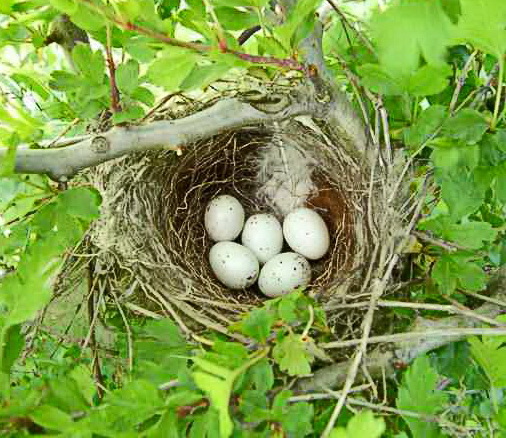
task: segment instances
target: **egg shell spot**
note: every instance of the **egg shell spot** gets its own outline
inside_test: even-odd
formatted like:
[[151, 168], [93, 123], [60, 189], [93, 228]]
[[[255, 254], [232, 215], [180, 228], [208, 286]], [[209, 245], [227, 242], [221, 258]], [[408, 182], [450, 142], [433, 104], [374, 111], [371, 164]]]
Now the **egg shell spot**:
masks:
[[265, 263], [273, 257], [281, 252], [283, 245], [283, 234], [281, 224], [273, 214], [257, 214], [250, 217], [245, 223], [241, 238], [242, 244], [251, 250], [257, 257], [261, 263]]
[[257, 280], [259, 272], [259, 263], [255, 255], [247, 248], [235, 242], [217, 242], [211, 249], [209, 255], [209, 259], [212, 271], [220, 282], [231, 289], [243, 289], [249, 287]]
[[309, 263], [304, 257], [299, 254], [291, 252], [285, 252], [277, 255], [267, 262], [263, 267], [260, 272], [258, 284], [262, 293], [269, 297], [275, 297], [286, 294], [300, 287], [306, 287], [309, 283], [311, 279], [311, 268]]

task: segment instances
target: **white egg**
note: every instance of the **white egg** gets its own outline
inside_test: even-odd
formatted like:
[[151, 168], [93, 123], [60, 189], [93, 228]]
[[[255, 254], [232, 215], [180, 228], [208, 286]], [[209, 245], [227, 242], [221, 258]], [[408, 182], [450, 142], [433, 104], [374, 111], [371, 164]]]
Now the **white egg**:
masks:
[[232, 196], [228, 195], [220, 195], [210, 201], [206, 208], [204, 221], [206, 230], [213, 241], [231, 241], [237, 238], [241, 232], [244, 224], [245, 216], [244, 209], [238, 200]]
[[269, 260], [261, 269], [258, 284], [262, 293], [269, 297], [275, 297], [286, 294], [300, 287], [306, 287], [309, 283], [311, 279], [311, 268], [309, 263], [304, 257], [299, 254], [291, 252], [286, 252], [278, 255]]
[[258, 260], [251, 250], [235, 242], [217, 242], [211, 249], [209, 255], [209, 259], [211, 267], [218, 280], [231, 289], [242, 289], [250, 286], [255, 282], [258, 277], [259, 271], [259, 264]]
[[311, 260], [316, 260], [324, 256], [329, 249], [330, 243], [329, 231], [321, 216], [313, 210], [306, 208], [298, 208], [287, 215], [284, 220], [283, 225], [283, 231], [286, 241], [292, 250]]
[[277, 218], [271, 214], [256, 214], [247, 219], [242, 234], [242, 244], [251, 250], [257, 257], [261, 263], [265, 263], [273, 257], [281, 252], [283, 245], [283, 234], [281, 225]]

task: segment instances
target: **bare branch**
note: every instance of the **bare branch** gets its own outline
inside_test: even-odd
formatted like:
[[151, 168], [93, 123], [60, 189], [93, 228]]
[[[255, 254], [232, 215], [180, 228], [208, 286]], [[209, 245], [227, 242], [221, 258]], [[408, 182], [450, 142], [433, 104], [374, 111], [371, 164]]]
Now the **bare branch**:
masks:
[[[328, 111], [328, 106], [310, 100], [310, 90], [305, 89], [291, 98], [287, 96], [268, 96], [273, 103], [248, 103], [236, 98], [225, 99], [204, 110], [181, 119], [168, 121], [157, 121], [143, 126], [123, 127], [116, 127], [104, 133], [88, 138], [64, 148], [41, 149], [18, 148], [16, 156], [15, 170], [19, 173], [35, 173], [46, 174], [57, 180], [64, 180], [76, 174], [78, 171], [130, 153], [155, 149], [178, 150], [201, 139], [210, 137], [227, 130], [285, 119], [302, 115], [311, 115], [322, 118]], [[7, 150], [0, 149], [0, 160], [5, 154]]]

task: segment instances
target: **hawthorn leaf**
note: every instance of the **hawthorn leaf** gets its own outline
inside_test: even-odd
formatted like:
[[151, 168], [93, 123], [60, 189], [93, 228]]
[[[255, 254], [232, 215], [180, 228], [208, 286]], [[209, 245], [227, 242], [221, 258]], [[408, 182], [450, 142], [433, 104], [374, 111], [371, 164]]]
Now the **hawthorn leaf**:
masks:
[[442, 92], [449, 84], [449, 78], [452, 73], [451, 67], [445, 64], [435, 66], [427, 64], [421, 67], [410, 76], [408, 84], [407, 91], [413, 95], [420, 97], [433, 95]]
[[120, 112], [114, 114], [112, 118], [113, 122], [117, 124], [126, 122], [139, 119], [144, 116], [145, 112], [139, 105], [132, 105], [125, 108]]
[[444, 63], [444, 58], [453, 30], [453, 25], [438, 1], [403, 1], [393, 3], [384, 12], [377, 11], [371, 22], [371, 32], [378, 48], [380, 63], [392, 77], [407, 77], [418, 70], [421, 57], [425, 60], [427, 64], [438, 66]]
[[380, 438], [383, 433], [385, 432], [386, 428], [385, 422], [383, 418], [376, 418], [372, 411], [362, 411], [352, 417], [345, 428], [341, 427], [333, 429], [330, 435], [330, 438]]
[[184, 53], [178, 50], [167, 50], [163, 52], [162, 56], [156, 60], [149, 66], [147, 74], [152, 83], [159, 86], [164, 87], [166, 91], [175, 91], [180, 89], [182, 84], [185, 79], [196, 65], [200, 55], [188, 51]]
[[443, 293], [450, 295], [455, 291], [457, 287], [471, 291], [478, 291], [485, 288], [487, 281], [487, 276], [481, 267], [477, 263], [472, 261], [470, 256], [465, 253], [457, 252], [449, 254], [443, 254], [436, 262], [432, 271], [432, 277], [441, 289]]
[[70, 15], [77, 11], [78, 7], [78, 2], [75, 0], [49, 0], [49, 2], [54, 8], [59, 10], [65, 13]]
[[258, 24], [258, 15], [253, 11], [245, 11], [231, 7], [226, 6], [224, 7], [217, 7], [215, 10], [218, 20], [223, 26], [225, 29], [235, 31], [246, 29], [254, 26]]
[[210, 65], [200, 66], [195, 66], [187, 77], [186, 77], [181, 84], [181, 89], [187, 91], [199, 88], [203, 89], [207, 87], [212, 83], [221, 78], [226, 72], [230, 70], [230, 65], [226, 63], [221, 63], [217, 62]]
[[[490, 381], [490, 385], [495, 388], [506, 387], [506, 348], [503, 346], [506, 341], [506, 336], [482, 336], [481, 339], [477, 337], [468, 338], [468, 341], [471, 347], [471, 352], [474, 358], [482, 368]], [[498, 318], [499, 322], [504, 322], [505, 320], [504, 315]]]
[[489, 123], [483, 114], [471, 108], [465, 108], [449, 119], [443, 125], [441, 133], [446, 136], [463, 142], [469, 144], [474, 144], [480, 141], [489, 126]]
[[66, 431], [71, 432], [74, 427], [74, 423], [70, 415], [63, 411], [53, 406], [47, 405], [43, 405], [36, 408], [33, 413], [30, 414], [30, 418], [37, 424], [47, 429], [64, 432]]
[[15, 361], [17, 360], [23, 349], [25, 344], [25, 339], [22, 333], [22, 324], [18, 324], [5, 327], [1, 327], [3, 334], [3, 343], [1, 351], [2, 356], [1, 361], [1, 372], [8, 374]]
[[255, 364], [248, 370], [248, 374], [249, 378], [253, 383], [258, 391], [265, 392], [273, 388], [274, 382], [274, 375], [272, 367], [268, 360], [265, 358]]
[[119, 91], [127, 95], [131, 95], [136, 88], [138, 87], [139, 83], [139, 63], [135, 60], [131, 59], [124, 63], [119, 65], [116, 70], [116, 80]]
[[[434, 415], [441, 411], [444, 407], [446, 402], [446, 397], [444, 393], [437, 389], [437, 385], [439, 377], [435, 370], [431, 366], [427, 356], [419, 356], [413, 363], [405, 374], [402, 381], [402, 385], [400, 386], [396, 403], [398, 409], [412, 411], [426, 415]], [[413, 438], [434, 438], [443, 436], [437, 424], [426, 422], [413, 417], [403, 416], [413, 435]]]
[[506, 17], [506, 3], [502, 0], [461, 0], [461, 15], [459, 19], [457, 27], [454, 31], [454, 39], [456, 43], [471, 43], [475, 48], [498, 57], [502, 56], [506, 50], [506, 33], [505, 29]]
[[131, 97], [131, 98], [140, 102], [144, 104], [149, 107], [153, 106], [155, 99], [155, 97], [153, 93], [148, 89], [144, 87], [140, 86], [139, 86], [132, 92]]
[[95, 84], [100, 85], [104, 82], [105, 68], [105, 61], [102, 52], [98, 50], [92, 51], [89, 45], [82, 43], [78, 43], [72, 51], [72, 57], [78, 71], [88, 80]]
[[240, 330], [245, 335], [261, 343], [265, 343], [271, 332], [272, 325], [274, 324], [275, 318], [274, 312], [269, 309], [264, 307], [260, 308], [256, 308], [246, 314], [239, 324], [236, 325], [236, 329]]
[[437, 130], [443, 123], [447, 115], [447, 109], [441, 105], [432, 105], [424, 111], [420, 113], [415, 123], [410, 127], [404, 129], [404, 140], [406, 144], [412, 148], [417, 148], [434, 135]]
[[402, 94], [402, 86], [397, 79], [393, 78], [383, 67], [377, 64], [365, 64], [357, 68], [358, 72], [362, 78], [364, 86], [375, 92], [387, 95], [398, 95]]
[[448, 215], [443, 215], [436, 218], [424, 221], [419, 224], [419, 228], [423, 230], [428, 230], [433, 232], [445, 240], [456, 243], [469, 249], [478, 249], [482, 247], [484, 242], [489, 242], [494, 240], [497, 235], [497, 231], [493, 229], [492, 225], [486, 222], [471, 222], [460, 224], [455, 224]]
[[97, 190], [84, 187], [76, 187], [62, 192], [58, 197], [57, 201], [63, 208], [66, 213], [72, 216], [89, 221], [99, 218], [99, 208], [101, 201], [100, 193]]
[[307, 352], [305, 343], [301, 340], [300, 335], [289, 333], [283, 337], [274, 347], [272, 353], [274, 359], [282, 371], [286, 371], [290, 376], [298, 376], [311, 374], [311, 364], [314, 360], [314, 357]]

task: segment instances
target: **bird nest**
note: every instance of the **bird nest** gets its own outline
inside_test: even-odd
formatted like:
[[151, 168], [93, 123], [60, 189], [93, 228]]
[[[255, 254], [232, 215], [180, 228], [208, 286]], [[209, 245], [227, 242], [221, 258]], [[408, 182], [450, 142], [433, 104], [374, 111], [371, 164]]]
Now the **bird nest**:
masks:
[[[86, 266], [91, 274], [90, 289], [103, 297], [109, 296], [133, 310], [148, 316], [165, 315], [174, 319], [186, 332], [204, 327], [226, 332], [228, 326], [244, 312], [266, 299], [255, 286], [240, 291], [227, 289], [213, 276], [208, 259], [211, 242], [204, 229], [204, 212], [209, 201], [218, 194], [234, 195], [243, 204], [247, 216], [261, 212], [271, 212], [280, 219], [294, 207], [306, 206], [319, 212], [325, 220], [331, 234], [331, 249], [325, 257], [312, 265], [313, 278], [306, 292], [330, 309], [354, 297], [368, 295], [373, 282], [384, 277], [387, 262], [395, 250], [403, 231], [399, 200], [395, 206], [389, 198], [397, 177], [393, 166], [380, 165], [380, 153], [349, 154], [350, 147], [320, 121], [305, 116], [284, 121], [245, 127], [190, 144], [178, 152], [161, 150], [135, 154], [102, 164], [87, 172], [85, 178], [99, 190], [103, 198], [101, 218], [93, 224], [82, 244], [67, 261], [59, 288], [69, 290], [69, 282], [84, 278], [82, 268]], [[179, 110], [175, 112], [175, 102], [153, 114], [154, 119], [178, 117], [193, 112], [199, 106], [179, 100]], [[329, 312], [329, 320], [344, 329], [360, 320], [361, 309]]]

